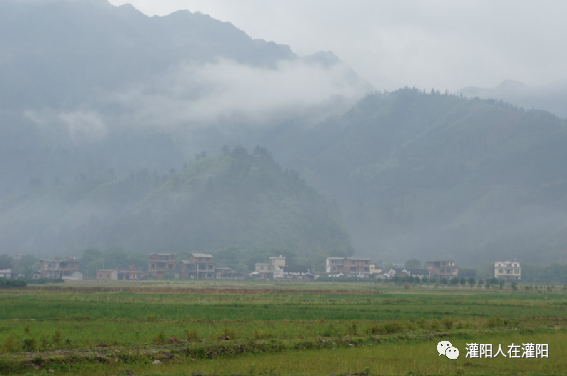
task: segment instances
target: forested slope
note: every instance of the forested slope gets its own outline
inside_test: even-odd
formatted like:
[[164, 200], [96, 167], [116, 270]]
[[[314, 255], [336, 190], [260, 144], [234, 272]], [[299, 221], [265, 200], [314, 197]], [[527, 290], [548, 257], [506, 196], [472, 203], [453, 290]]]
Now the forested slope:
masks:
[[178, 172], [172, 170], [169, 175], [150, 174], [146, 168], [126, 178], [106, 181], [81, 179], [71, 184], [37, 189], [7, 198], [0, 202], [0, 242], [2, 248], [16, 250], [22, 253], [79, 255], [82, 250], [92, 247], [107, 248], [116, 246], [135, 251], [150, 252], [213, 252], [230, 247], [237, 256], [236, 265], [252, 265], [275, 253], [284, 254], [298, 262], [316, 264], [321, 264], [326, 256], [335, 254], [348, 255], [353, 253], [349, 236], [342, 226], [339, 207], [305, 184], [294, 171], [284, 170], [274, 161], [266, 149], [257, 147], [251, 155], [243, 147], [225, 148], [223, 154], [202, 158]]

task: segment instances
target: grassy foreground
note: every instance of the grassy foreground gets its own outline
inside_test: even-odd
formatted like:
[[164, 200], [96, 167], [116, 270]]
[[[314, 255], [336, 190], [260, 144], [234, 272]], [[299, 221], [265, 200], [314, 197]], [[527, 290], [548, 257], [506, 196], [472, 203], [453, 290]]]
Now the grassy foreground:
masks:
[[[436, 289], [415, 287], [409, 290], [365, 284], [230, 284], [122, 284], [106, 285], [83, 283], [0, 291], [0, 374], [169, 375], [213, 374], [218, 375], [246, 374], [309, 375], [351, 374], [388, 375], [536, 375], [558, 375], [567, 373], [567, 294], [561, 290], [538, 292], [454, 288]], [[479, 359], [466, 357], [466, 343], [491, 343], [497, 350], [499, 343], [508, 357], [508, 345], [549, 344], [549, 357], [544, 359], [509, 358]], [[450, 341], [461, 353], [455, 361], [438, 355], [436, 346], [440, 340]]]

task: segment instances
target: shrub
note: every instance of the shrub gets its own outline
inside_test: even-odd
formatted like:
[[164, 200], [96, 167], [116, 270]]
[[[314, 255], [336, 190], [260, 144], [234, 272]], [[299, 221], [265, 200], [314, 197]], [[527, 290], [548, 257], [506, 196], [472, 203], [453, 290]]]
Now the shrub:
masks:
[[349, 335], [358, 335], [358, 325], [355, 320], [354, 322], [353, 322], [347, 327], [347, 331]]
[[36, 342], [34, 338], [30, 338], [26, 337], [22, 339], [22, 347], [23, 351], [30, 352], [35, 351], [36, 349]]
[[61, 330], [58, 328], [55, 332], [52, 339], [52, 343], [56, 345], [59, 345], [61, 342], [63, 338], [62, 335]]
[[503, 326], [504, 323], [502, 319], [498, 316], [494, 317], [488, 318], [487, 325], [490, 328], [495, 328]]
[[433, 330], [440, 330], [440, 323], [439, 321], [435, 319], [430, 322], [430, 329]]
[[199, 338], [198, 335], [197, 331], [194, 329], [190, 331], [188, 328], [185, 332], [185, 333], [187, 340], [196, 340]]
[[451, 330], [453, 327], [453, 320], [451, 318], [447, 317], [445, 317], [442, 321], [443, 326], [448, 330]]
[[39, 338], [39, 350], [44, 351], [49, 347], [49, 340], [47, 336], [43, 333], [42, 333]]
[[162, 344], [166, 342], [166, 337], [163, 331], [160, 331], [160, 332], [154, 335], [152, 341], [155, 344]]
[[267, 339], [269, 336], [267, 332], [263, 331], [258, 331], [256, 328], [254, 331], [254, 339], [259, 340], [263, 339]]
[[16, 342], [13, 334], [11, 334], [4, 340], [3, 347], [4, 351], [9, 352], [15, 352], [16, 350]]
[[231, 341], [232, 340], [236, 340], [238, 336], [237, 335], [236, 331], [234, 329], [227, 327], [225, 327], [222, 332], [221, 335], [223, 337], [229, 337]]
[[334, 323], [330, 323], [323, 331], [321, 334], [324, 337], [331, 337], [335, 336], [336, 330], [333, 324]]

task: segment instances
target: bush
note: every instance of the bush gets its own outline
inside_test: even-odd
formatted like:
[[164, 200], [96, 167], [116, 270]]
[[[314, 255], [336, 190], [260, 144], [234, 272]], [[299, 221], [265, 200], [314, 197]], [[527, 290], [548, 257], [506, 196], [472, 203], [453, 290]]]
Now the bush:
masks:
[[231, 341], [232, 340], [236, 340], [238, 336], [237, 335], [236, 331], [234, 329], [227, 327], [225, 327], [222, 332], [221, 335], [221, 337], [229, 337]]
[[160, 331], [160, 332], [154, 335], [153, 338], [152, 342], [155, 344], [162, 344], [166, 342], [166, 337], [163, 331]]
[[60, 277], [59, 279], [49, 278], [41, 278], [37, 279], [27, 279], [26, 282], [28, 284], [37, 284], [56, 283], [62, 283], [66, 282], [62, 279]]
[[495, 328], [503, 326], [503, 320], [498, 316], [494, 317], [488, 318], [487, 325], [490, 328]]
[[36, 350], [36, 342], [34, 338], [29, 338], [27, 337], [22, 339], [22, 347], [23, 351], [27, 352], [31, 352]]
[[61, 342], [63, 338], [62, 335], [61, 330], [58, 328], [55, 332], [52, 338], [52, 343], [56, 345], [59, 345]]
[[347, 333], [350, 335], [358, 335], [358, 325], [355, 321], [348, 325], [347, 329]]
[[430, 329], [433, 330], [440, 330], [440, 323], [439, 321], [435, 319], [430, 322]]
[[199, 338], [198, 335], [198, 334], [195, 329], [194, 329], [190, 331], [187, 329], [185, 332], [185, 333], [187, 340], [197, 340]]
[[27, 285], [26, 281], [21, 279], [12, 280], [10, 279], [0, 278], [0, 288], [15, 288], [26, 287]]
[[443, 327], [444, 326], [447, 330], [451, 330], [453, 327], [453, 320], [451, 318], [447, 317], [442, 320]]
[[4, 340], [3, 347], [4, 351], [7, 352], [15, 352], [16, 350], [16, 342], [13, 334], [11, 334]]
[[403, 331], [405, 327], [397, 321], [393, 321], [391, 322], [387, 322], [379, 324], [378, 323], [368, 326], [365, 330], [367, 334], [375, 335], [376, 334], [390, 334]]

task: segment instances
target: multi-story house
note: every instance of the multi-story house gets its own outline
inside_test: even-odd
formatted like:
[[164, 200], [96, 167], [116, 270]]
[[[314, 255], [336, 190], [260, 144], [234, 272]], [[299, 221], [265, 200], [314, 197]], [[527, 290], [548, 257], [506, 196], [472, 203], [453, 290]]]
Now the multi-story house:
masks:
[[79, 261], [74, 259], [67, 258], [63, 260], [57, 259], [41, 260], [40, 265], [40, 273], [42, 278], [49, 278], [71, 280], [82, 280], [83, 276], [81, 272], [79, 272]]
[[260, 276], [266, 279], [273, 278], [275, 272], [282, 269], [286, 266], [285, 264], [286, 258], [280, 255], [281, 256], [269, 257], [269, 263], [255, 263], [255, 272], [259, 273]]
[[165, 273], [169, 272], [174, 274], [176, 270], [176, 255], [172, 253], [153, 253], [149, 254], [148, 267], [148, 274], [153, 275], [158, 279], [162, 279]]
[[15, 277], [15, 273], [13, 273], [12, 269], [0, 269], [0, 278], [6, 278], [8, 279], [13, 278]]
[[143, 272], [141, 267], [133, 266], [135, 265], [130, 265], [128, 269], [122, 269], [118, 270], [118, 279], [121, 280], [141, 280], [143, 276]]
[[434, 261], [429, 261], [426, 263], [426, 267], [429, 272], [430, 277], [436, 277], [449, 279], [458, 276], [459, 271], [459, 267], [455, 263], [453, 260], [436, 260]]
[[195, 253], [191, 253], [188, 260], [182, 260], [180, 270], [180, 278], [185, 279], [215, 279], [215, 267], [213, 261], [213, 256], [209, 254]]
[[326, 271], [331, 275], [343, 275], [349, 277], [367, 278], [372, 274], [377, 272], [375, 265], [370, 262], [370, 259], [351, 257], [329, 257], [326, 261]]
[[341, 273], [338, 271], [340, 267], [342, 269], [344, 257], [328, 257], [326, 260], [326, 273]]
[[521, 270], [520, 263], [516, 261], [511, 262], [509, 261], [496, 261], [494, 265], [494, 274], [495, 278], [504, 279], [508, 279], [517, 280], [521, 279]]

